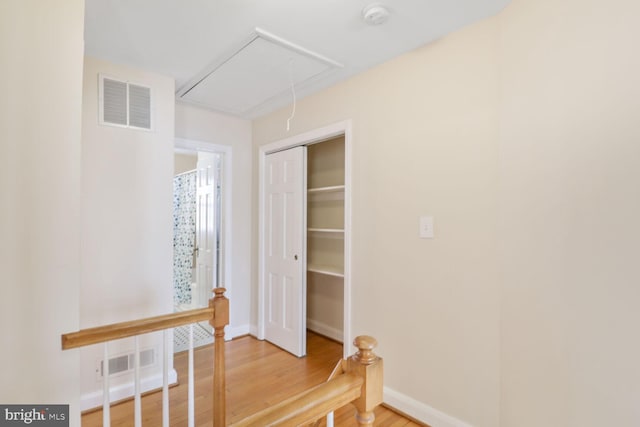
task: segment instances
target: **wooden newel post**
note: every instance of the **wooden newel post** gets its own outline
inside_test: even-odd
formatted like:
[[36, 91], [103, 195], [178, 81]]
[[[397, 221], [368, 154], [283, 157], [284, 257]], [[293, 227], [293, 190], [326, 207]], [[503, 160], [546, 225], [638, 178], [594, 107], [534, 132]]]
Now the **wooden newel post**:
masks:
[[377, 345], [377, 340], [369, 336], [357, 336], [354, 341], [354, 345], [358, 348], [358, 352], [349, 358], [347, 362], [347, 371], [356, 374], [364, 379], [361, 397], [353, 402], [356, 408], [356, 420], [359, 426], [372, 426], [375, 418], [374, 411], [375, 407], [382, 403], [383, 399], [383, 360], [372, 351]]
[[229, 324], [229, 300], [224, 296], [225, 288], [214, 288], [215, 297], [209, 300], [209, 307], [214, 308], [214, 313], [213, 317], [209, 322], [214, 329], [214, 349], [215, 347], [214, 362], [213, 395], [213, 427], [226, 427], [226, 421], [225, 364], [225, 326]]

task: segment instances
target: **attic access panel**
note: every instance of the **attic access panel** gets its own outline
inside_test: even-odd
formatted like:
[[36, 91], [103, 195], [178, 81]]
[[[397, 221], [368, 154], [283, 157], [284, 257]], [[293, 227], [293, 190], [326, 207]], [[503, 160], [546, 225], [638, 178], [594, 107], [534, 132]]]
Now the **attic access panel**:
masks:
[[292, 83], [297, 90], [307, 84], [319, 79], [336, 68], [342, 68], [341, 64], [309, 50], [272, 35], [257, 28], [255, 33], [240, 48], [235, 50], [229, 55], [214, 62], [177, 92], [178, 98], [190, 103], [240, 116], [246, 116], [253, 110], [269, 101], [282, 96], [290, 96]]

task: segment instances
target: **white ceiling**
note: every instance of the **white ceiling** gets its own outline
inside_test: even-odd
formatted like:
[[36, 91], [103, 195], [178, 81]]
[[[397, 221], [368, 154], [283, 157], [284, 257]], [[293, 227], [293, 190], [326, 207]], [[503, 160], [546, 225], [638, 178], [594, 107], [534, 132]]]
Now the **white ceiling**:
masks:
[[[378, 26], [367, 25], [361, 18], [362, 9], [374, 2], [366, 0], [86, 0], [85, 37], [86, 54], [116, 63], [125, 64], [174, 77], [179, 101], [180, 95], [212, 72], [202, 85], [197, 85], [183, 101], [244, 118], [254, 118], [291, 103], [293, 96], [290, 85], [293, 77], [297, 99], [338, 82], [396, 56], [430, 42], [462, 27], [499, 12], [511, 0], [384, 0], [377, 3], [389, 8], [390, 16], [386, 23]], [[257, 34], [267, 34], [266, 39], [258, 37], [258, 43], [251, 43]], [[326, 60], [323, 65], [309, 60], [319, 58]], [[282, 50], [283, 46], [290, 48], [291, 58]], [[264, 41], [282, 41], [274, 46]]]

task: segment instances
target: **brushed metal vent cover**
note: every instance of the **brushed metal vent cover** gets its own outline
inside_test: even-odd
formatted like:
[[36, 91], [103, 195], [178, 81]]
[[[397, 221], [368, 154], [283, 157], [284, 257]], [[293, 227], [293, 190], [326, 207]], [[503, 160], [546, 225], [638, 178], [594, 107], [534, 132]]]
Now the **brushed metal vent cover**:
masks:
[[240, 116], [248, 116], [262, 105], [278, 97], [290, 96], [292, 82], [297, 90], [321, 78], [337, 68], [341, 68], [342, 64], [257, 28], [255, 32], [239, 47], [227, 55], [213, 62], [200, 73], [177, 91], [178, 99], [208, 108]]

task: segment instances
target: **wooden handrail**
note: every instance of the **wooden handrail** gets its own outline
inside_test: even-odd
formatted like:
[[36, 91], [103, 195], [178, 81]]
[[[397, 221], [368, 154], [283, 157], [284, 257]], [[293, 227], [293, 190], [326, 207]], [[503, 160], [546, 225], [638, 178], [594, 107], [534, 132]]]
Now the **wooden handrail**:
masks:
[[214, 310], [211, 306], [206, 308], [197, 309], [152, 317], [131, 321], [117, 323], [103, 326], [85, 329], [75, 332], [61, 335], [62, 349], [65, 350], [143, 334], [203, 321], [211, 321], [214, 316]]
[[[331, 412], [349, 403], [353, 403], [356, 408], [356, 419], [358, 427], [373, 426], [374, 416], [373, 409], [382, 402], [383, 367], [382, 360], [373, 351], [378, 342], [373, 338], [368, 336], [359, 336], [353, 341], [358, 351], [348, 359], [340, 361], [332, 373], [328, 381], [235, 423], [232, 427], [261, 426], [294, 426], [314, 423]], [[212, 423], [214, 427], [226, 427], [225, 368], [225, 350], [224, 329], [229, 323], [229, 300], [224, 296], [225, 288], [215, 288], [215, 297], [210, 300], [208, 308], [198, 309], [86, 329], [62, 335], [62, 349], [66, 350], [143, 334], [208, 320], [214, 330], [214, 347], [213, 416]], [[105, 403], [108, 408], [108, 398]]]
[[349, 403], [353, 403], [356, 408], [356, 421], [358, 426], [373, 426], [374, 416], [373, 409], [382, 402], [383, 369], [382, 360], [372, 352], [377, 343], [374, 338], [366, 336], [359, 336], [353, 341], [359, 351], [349, 358], [338, 363], [327, 382], [296, 395], [277, 404], [252, 415], [232, 425], [232, 427], [265, 426], [287, 427], [292, 426], [307, 425], [315, 422], [329, 413]]
[[355, 374], [343, 374], [328, 382], [318, 385], [295, 396], [256, 413], [230, 426], [233, 427], [266, 426], [296, 426], [310, 424], [323, 417], [334, 409], [339, 408], [360, 397], [363, 379]]
[[369, 336], [359, 336], [354, 339], [354, 344], [359, 350], [347, 360], [346, 367], [347, 372], [356, 374], [364, 379], [364, 384], [362, 388], [362, 393], [353, 403], [356, 408], [356, 417], [357, 425], [361, 427], [372, 426], [375, 419], [374, 408], [383, 402], [383, 360], [372, 351], [377, 345], [377, 340]]
[[209, 307], [214, 310], [215, 314], [209, 322], [214, 329], [214, 371], [212, 401], [213, 399], [213, 427], [226, 427], [226, 379], [225, 368], [226, 364], [225, 359], [225, 334], [224, 330], [225, 326], [229, 324], [229, 300], [224, 296], [225, 288], [214, 288], [215, 297], [209, 301]]
[[[225, 362], [225, 328], [229, 323], [229, 300], [224, 296], [225, 288], [214, 288], [215, 297], [209, 300], [209, 306], [205, 308], [192, 310], [119, 323], [86, 329], [71, 333], [63, 334], [61, 338], [62, 349], [66, 350], [144, 334], [190, 324], [207, 320], [214, 329], [214, 374], [212, 395], [214, 411], [212, 423], [213, 427], [226, 427]], [[109, 403], [108, 382], [105, 378], [106, 397], [103, 409], [107, 415], [105, 419], [109, 422], [108, 411]], [[107, 358], [107, 352], [105, 347], [105, 361]], [[162, 393], [166, 393], [165, 387]]]

